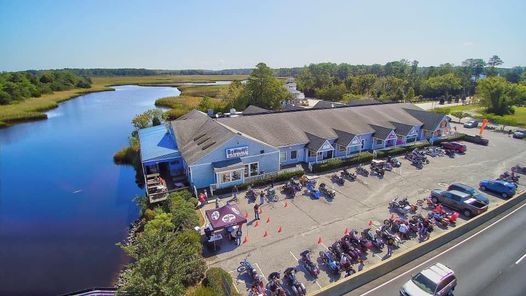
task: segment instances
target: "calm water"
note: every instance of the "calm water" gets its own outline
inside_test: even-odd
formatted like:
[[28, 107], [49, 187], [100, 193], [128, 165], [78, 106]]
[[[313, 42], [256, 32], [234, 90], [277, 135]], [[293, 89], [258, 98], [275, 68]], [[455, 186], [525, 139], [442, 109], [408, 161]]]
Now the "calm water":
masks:
[[61, 104], [59, 108], [50, 111], [48, 120], [21, 124], [5, 129], [0, 129], [0, 295], [52, 295], [97, 286], [110, 286], [121, 266], [127, 262], [127, 257], [114, 245], [125, 237], [127, 226], [137, 217], [138, 211], [132, 200], [135, 195], [144, 193], [135, 183], [134, 168], [114, 165], [112, 159], [113, 153], [127, 144], [127, 137], [133, 129], [130, 122], [133, 116], [153, 107], [156, 98], [180, 94], [176, 88], [155, 87], [122, 86], [113, 91], [89, 94]]

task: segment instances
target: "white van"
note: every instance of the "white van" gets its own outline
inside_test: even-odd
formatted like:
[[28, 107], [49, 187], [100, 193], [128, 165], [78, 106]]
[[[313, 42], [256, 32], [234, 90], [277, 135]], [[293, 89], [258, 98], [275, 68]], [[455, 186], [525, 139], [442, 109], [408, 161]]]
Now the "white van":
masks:
[[448, 267], [440, 263], [436, 263], [412, 277], [412, 279], [405, 283], [400, 290], [400, 295], [407, 296], [424, 296], [437, 295], [441, 296], [452, 295], [452, 291], [455, 289], [457, 282], [454, 272]]

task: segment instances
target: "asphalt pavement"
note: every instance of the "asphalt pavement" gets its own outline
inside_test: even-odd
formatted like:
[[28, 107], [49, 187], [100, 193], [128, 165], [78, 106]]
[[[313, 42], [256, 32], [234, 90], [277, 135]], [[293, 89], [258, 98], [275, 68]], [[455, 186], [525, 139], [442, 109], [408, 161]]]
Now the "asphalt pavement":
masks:
[[349, 295], [373, 296], [382, 295], [399, 295], [399, 288], [414, 275], [423, 269], [437, 262], [441, 262], [454, 270], [458, 278], [458, 282], [454, 295], [458, 296], [471, 295], [501, 295], [505, 296], [520, 295], [525, 295], [526, 287], [526, 232], [524, 228], [526, 221], [526, 202], [519, 206], [444, 246], [432, 253], [392, 272], [353, 291]]

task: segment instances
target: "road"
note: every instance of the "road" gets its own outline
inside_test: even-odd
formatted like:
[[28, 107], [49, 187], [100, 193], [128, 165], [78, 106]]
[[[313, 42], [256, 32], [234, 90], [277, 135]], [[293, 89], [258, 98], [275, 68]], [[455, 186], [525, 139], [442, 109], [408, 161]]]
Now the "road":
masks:
[[428, 266], [438, 262], [444, 263], [455, 271], [459, 280], [454, 296], [475, 295], [501, 295], [506, 296], [523, 295], [526, 290], [526, 232], [524, 228], [526, 221], [526, 202], [495, 220], [487, 223], [444, 246], [432, 254], [429, 254], [430, 258], [422, 258], [389, 274], [353, 291], [351, 295], [371, 296], [384, 295], [399, 295], [399, 288], [414, 274]]

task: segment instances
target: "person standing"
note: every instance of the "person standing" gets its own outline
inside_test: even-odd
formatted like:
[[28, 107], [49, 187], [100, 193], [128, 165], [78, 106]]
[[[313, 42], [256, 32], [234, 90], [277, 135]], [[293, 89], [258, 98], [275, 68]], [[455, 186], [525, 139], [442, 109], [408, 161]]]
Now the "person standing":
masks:
[[393, 252], [394, 246], [394, 240], [393, 238], [389, 238], [387, 241], [387, 256], [391, 256]]
[[259, 204], [255, 203], [254, 208], [254, 212], [255, 218], [253, 219], [257, 220], [260, 220], [259, 213], [259, 206], [260, 208]]
[[233, 188], [232, 193], [233, 191], [233, 199], [231, 199], [237, 202], [237, 199], [238, 189], [236, 184]]
[[263, 205], [264, 204], [265, 196], [264, 192], [262, 190], [260, 193], [260, 205]]

